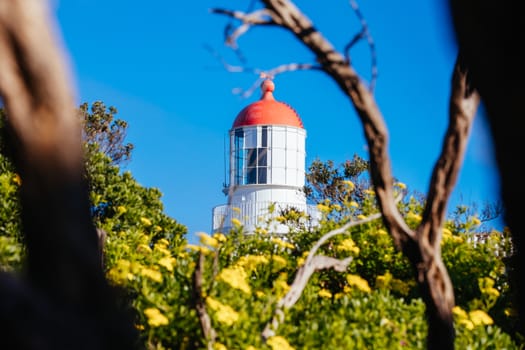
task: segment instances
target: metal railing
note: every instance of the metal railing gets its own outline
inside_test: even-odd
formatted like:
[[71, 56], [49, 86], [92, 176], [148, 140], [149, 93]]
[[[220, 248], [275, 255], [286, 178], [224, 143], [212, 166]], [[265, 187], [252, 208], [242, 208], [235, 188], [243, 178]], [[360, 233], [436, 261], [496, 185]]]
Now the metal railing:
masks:
[[304, 203], [290, 202], [275, 202], [268, 201], [264, 202], [249, 202], [233, 205], [220, 205], [213, 208], [212, 219], [212, 232], [223, 231], [223, 232], [231, 230], [232, 225], [232, 219], [238, 219], [247, 232], [254, 230], [258, 226], [263, 225], [282, 215], [287, 210], [292, 209], [307, 214], [303, 222], [307, 225], [312, 226], [316, 225], [320, 218], [320, 213], [316, 205], [312, 205]]

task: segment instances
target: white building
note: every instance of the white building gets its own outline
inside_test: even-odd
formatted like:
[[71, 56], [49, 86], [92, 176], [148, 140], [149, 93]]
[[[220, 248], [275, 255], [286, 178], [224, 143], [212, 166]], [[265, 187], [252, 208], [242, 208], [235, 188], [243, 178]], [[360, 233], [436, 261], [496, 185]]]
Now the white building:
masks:
[[[305, 182], [305, 145], [306, 131], [298, 114], [287, 104], [277, 101], [273, 98], [274, 83], [266, 78], [261, 85], [262, 95], [260, 100], [245, 107], [237, 116], [229, 133], [229, 184], [223, 189], [228, 198], [228, 204], [213, 207], [212, 232], [228, 232], [232, 226], [232, 218], [241, 222], [246, 232], [252, 232], [256, 226], [270, 222], [270, 230], [275, 233], [288, 233], [288, 227], [272, 220], [288, 208], [308, 214], [303, 224], [310, 225], [314, 220], [310, 217], [318, 217], [317, 208], [307, 204], [303, 189]], [[273, 211], [268, 210], [273, 207]]]

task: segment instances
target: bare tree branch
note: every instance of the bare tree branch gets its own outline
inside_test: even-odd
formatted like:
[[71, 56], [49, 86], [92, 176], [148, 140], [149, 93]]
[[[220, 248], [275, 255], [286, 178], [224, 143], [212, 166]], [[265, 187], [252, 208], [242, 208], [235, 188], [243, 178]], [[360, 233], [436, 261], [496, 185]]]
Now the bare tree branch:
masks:
[[316, 255], [319, 248], [330, 239], [340, 234], [346, 234], [351, 227], [357, 226], [377, 219], [381, 217], [381, 213], [376, 213], [371, 215], [364, 219], [357, 221], [351, 221], [342, 226], [327, 233], [318, 240], [311, 249], [305, 261], [304, 265], [299, 268], [287, 294], [277, 302], [273, 317], [266, 325], [262, 333], [262, 337], [266, 339], [274, 335], [278, 327], [284, 321], [284, 310], [292, 307], [297, 302], [313, 273], [320, 270], [332, 268], [339, 272], [344, 272], [354, 257], [348, 257], [341, 260], [326, 256]]
[[344, 272], [354, 257], [349, 257], [341, 260], [326, 256], [316, 255], [310, 259], [309, 263], [306, 263], [300, 267], [292, 284], [289, 291], [283, 298], [278, 301], [276, 309], [272, 318], [266, 325], [261, 335], [265, 340], [275, 335], [278, 327], [284, 321], [284, 309], [287, 309], [293, 306], [299, 299], [311, 276], [314, 272], [326, 269], [333, 269], [339, 272]]
[[350, 4], [357, 16], [362, 26], [362, 30], [357, 34], [354, 37], [345, 47], [343, 51], [346, 59], [349, 64], [351, 64], [351, 61], [349, 51], [357, 42], [365, 37], [370, 48], [371, 58], [371, 77], [369, 87], [370, 91], [373, 92], [375, 87], [376, 82], [378, 73], [377, 64], [377, 55], [373, 38], [370, 33], [368, 25], [363, 15], [358, 6], [357, 1], [353, 0], [349, 0]]
[[242, 24], [231, 31], [225, 31], [225, 41], [226, 45], [231, 47], [235, 50], [238, 49], [237, 41], [239, 37], [248, 31], [252, 26], [257, 25], [275, 25], [271, 18], [269, 13], [266, 9], [262, 9], [254, 11], [250, 13], [246, 13], [241, 11], [233, 11], [217, 8], [209, 10], [215, 14], [220, 14], [228, 16], [232, 18], [240, 20]]
[[204, 45], [204, 48], [214, 56], [223, 66], [226, 71], [233, 73], [249, 73], [258, 75], [258, 79], [256, 79], [248, 89], [236, 88], [233, 91], [234, 94], [238, 94], [245, 98], [250, 97], [260, 85], [265, 78], [273, 79], [278, 75], [288, 72], [304, 70], [322, 70], [320, 65], [309, 63], [295, 63], [283, 64], [268, 70], [265, 70], [257, 68], [253, 68], [241, 65], [230, 65], [219, 53], [219, 52], [208, 45]]
[[[442, 154], [435, 166], [422, 221], [417, 231], [410, 229], [404, 220], [395, 203], [394, 197], [393, 178], [388, 150], [388, 132], [385, 122], [372, 94], [366, 87], [347, 59], [316, 29], [308, 18], [289, 0], [260, 0], [269, 11], [272, 19], [276, 24], [288, 30], [314, 54], [321, 67], [338, 85], [351, 101], [361, 121], [369, 151], [371, 177], [384, 223], [391, 235], [397, 248], [407, 256], [415, 270], [418, 283], [427, 307], [429, 326], [427, 345], [429, 349], [454, 349], [454, 331], [451, 311], [454, 301], [450, 279], [441, 259], [440, 248], [441, 231], [447, 202], [454, 185], [462, 162], [464, 151], [473, 117], [477, 108], [477, 95], [470, 91], [458, 61], [453, 81], [450, 114], [450, 125], [446, 136]], [[362, 25], [367, 28], [355, 2], [350, 2], [361, 21]]]
[[204, 338], [206, 341], [206, 346], [208, 350], [213, 350], [213, 345], [215, 342], [216, 337], [216, 333], [211, 324], [211, 320], [206, 310], [205, 300], [203, 296], [203, 274], [204, 256], [202, 252], [199, 252], [199, 256], [195, 268], [193, 275], [193, 284], [194, 286], [193, 295], [198, 318], [200, 323]]

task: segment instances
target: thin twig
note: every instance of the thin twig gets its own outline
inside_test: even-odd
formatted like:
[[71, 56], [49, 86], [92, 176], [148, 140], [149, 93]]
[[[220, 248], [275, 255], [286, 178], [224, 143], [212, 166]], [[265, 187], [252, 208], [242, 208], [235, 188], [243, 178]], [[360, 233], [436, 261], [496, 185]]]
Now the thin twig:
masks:
[[369, 86], [370, 91], [373, 92], [377, 78], [378, 74], [377, 63], [377, 55], [373, 38], [370, 33], [368, 25], [358, 5], [356, 0], [349, 0], [351, 6], [359, 20], [361, 24], [362, 28], [360, 32], [354, 36], [354, 38], [345, 46], [344, 51], [345, 57], [349, 65], [351, 61], [349, 51], [353, 45], [365, 37], [367, 41], [370, 48], [371, 60], [371, 78]]

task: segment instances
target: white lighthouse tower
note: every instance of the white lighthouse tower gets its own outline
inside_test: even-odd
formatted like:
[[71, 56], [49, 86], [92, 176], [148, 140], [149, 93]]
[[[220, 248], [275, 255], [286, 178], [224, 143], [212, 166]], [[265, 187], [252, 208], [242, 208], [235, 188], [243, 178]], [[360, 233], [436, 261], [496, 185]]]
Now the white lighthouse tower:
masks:
[[260, 100], [245, 107], [237, 116], [229, 133], [229, 184], [225, 186], [224, 191], [228, 196], [228, 204], [217, 206], [213, 209], [212, 232], [228, 232], [232, 226], [232, 219], [239, 219], [246, 233], [253, 232], [256, 226], [271, 222], [270, 228], [274, 233], [283, 234], [288, 232], [288, 227], [273, 220], [284, 211], [292, 209], [314, 217], [317, 211], [315, 206], [307, 205], [303, 188], [305, 184], [305, 143], [306, 133], [301, 120], [296, 111], [286, 104], [275, 100], [273, 94], [275, 87], [271, 80], [265, 79], [261, 85], [262, 95]]

